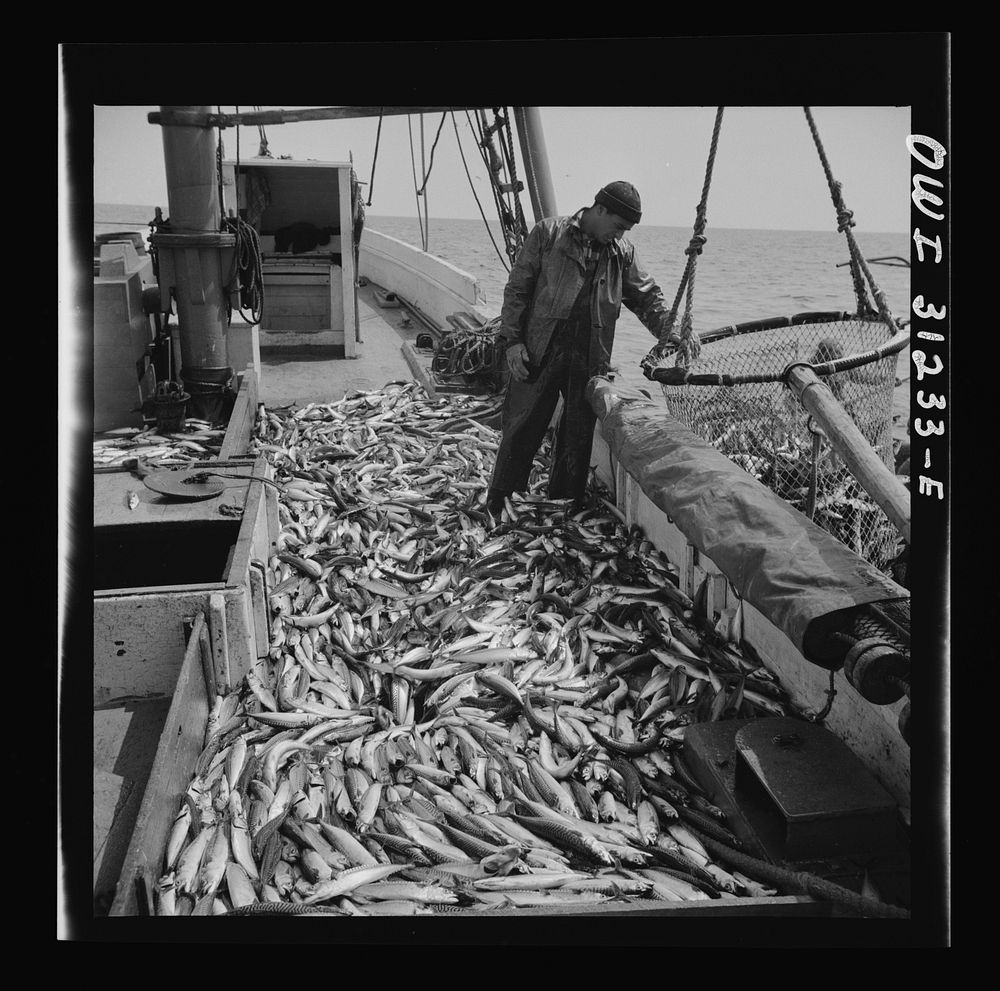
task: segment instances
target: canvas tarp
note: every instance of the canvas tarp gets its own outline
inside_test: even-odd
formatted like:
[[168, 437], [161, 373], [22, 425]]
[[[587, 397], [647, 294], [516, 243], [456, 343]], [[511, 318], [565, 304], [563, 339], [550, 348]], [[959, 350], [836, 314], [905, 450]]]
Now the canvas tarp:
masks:
[[738, 593], [781, 629], [805, 656], [804, 641], [810, 624], [830, 619], [832, 614], [867, 604], [908, 598], [908, 592], [839, 541], [813, 523], [736, 464], [670, 416], [663, 405], [634, 390], [616, 388], [607, 378], [595, 377], [588, 383], [588, 395], [612, 452], [650, 500], [666, 513], [688, 540], [726, 575]]

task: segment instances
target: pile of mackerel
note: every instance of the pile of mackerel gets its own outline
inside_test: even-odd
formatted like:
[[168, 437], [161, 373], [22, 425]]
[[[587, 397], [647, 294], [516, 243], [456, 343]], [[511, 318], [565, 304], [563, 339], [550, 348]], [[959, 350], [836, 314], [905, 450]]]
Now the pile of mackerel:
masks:
[[712, 860], [705, 839], [739, 850], [739, 842], [685, 765], [681, 752], [686, 727], [697, 721], [794, 714], [785, 694], [742, 641], [739, 612], [709, 626], [677, 584], [676, 569], [593, 483], [583, 505], [544, 498], [546, 447], [538, 455], [527, 495], [509, 498], [498, 520], [486, 513], [485, 498], [499, 433], [481, 422], [489, 401], [461, 395], [433, 401], [417, 384], [392, 384], [328, 404], [259, 410], [254, 443], [273, 463], [281, 523], [277, 552], [269, 563], [270, 651], [232, 692], [215, 698], [200, 757], [168, 838], [153, 911], [163, 915], [420, 915], [534, 907], [562, 912], [594, 903], [651, 899], [671, 902], [773, 895], [777, 891]]

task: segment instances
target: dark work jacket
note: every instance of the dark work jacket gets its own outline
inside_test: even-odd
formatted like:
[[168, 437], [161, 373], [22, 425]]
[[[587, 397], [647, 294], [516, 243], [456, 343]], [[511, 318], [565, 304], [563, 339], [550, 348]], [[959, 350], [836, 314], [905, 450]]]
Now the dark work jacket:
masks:
[[[538, 363], [544, 355], [558, 322], [568, 318], [585, 279], [582, 233], [572, 222], [572, 217], [542, 219], [529, 233], [510, 273], [505, 289], [501, 317], [501, 333], [509, 343], [524, 343], [532, 363]], [[599, 329], [594, 335], [590, 358], [590, 375], [606, 374], [610, 363], [616, 323], [623, 303], [641, 320], [654, 337], [660, 338], [670, 310], [659, 287], [637, 261], [634, 244], [623, 238], [602, 247], [597, 263], [591, 306], [592, 323]]]

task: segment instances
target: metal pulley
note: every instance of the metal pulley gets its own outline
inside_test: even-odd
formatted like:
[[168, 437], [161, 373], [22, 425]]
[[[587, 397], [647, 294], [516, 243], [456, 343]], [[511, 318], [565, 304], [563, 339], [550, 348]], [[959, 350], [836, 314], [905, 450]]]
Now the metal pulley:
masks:
[[868, 701], [881, 705], [890, 704], [899, 700], [906, 692], [905, 682], [908, 678], [910, 665], [909, 659], [881, 639], [867, 638], [853, 644], [844, 659], [844, 673], [848, 680]]

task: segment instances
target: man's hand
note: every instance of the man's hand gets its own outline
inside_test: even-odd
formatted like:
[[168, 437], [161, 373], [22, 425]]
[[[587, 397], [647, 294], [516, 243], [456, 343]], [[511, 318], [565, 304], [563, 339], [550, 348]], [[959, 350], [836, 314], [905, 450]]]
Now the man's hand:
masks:
[[511, 375], [517, 380], [523, 382], [527, 380], [530, 374], [528, 366], [528, 351], [525, 345], [520, 343], [516, 343], [509, 346], [506, 350], [505, 356]]

